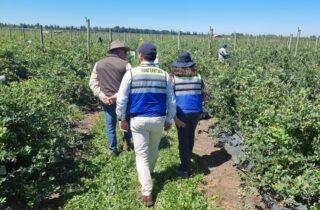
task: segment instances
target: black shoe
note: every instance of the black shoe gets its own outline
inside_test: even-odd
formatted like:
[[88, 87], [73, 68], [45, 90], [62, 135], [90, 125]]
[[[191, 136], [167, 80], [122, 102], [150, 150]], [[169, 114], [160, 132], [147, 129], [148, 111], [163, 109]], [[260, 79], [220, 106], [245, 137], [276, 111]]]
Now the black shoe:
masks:
[[117, 157], [119, 155], [118, 151], [112, 151], [111, 154], [113, 157]]

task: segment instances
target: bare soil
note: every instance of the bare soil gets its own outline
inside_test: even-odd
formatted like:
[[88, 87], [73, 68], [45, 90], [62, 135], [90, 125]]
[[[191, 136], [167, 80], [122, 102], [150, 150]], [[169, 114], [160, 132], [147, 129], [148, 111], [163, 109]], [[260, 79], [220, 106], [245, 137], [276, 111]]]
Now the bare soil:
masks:
[[87, 113], [84, 119], [80, 121], [75, 122], [75, 130], [80, 133], [83, 134], [89, 134], [92, 126], [96, 120], [98, 116], [99, 112], [90, 112], [92, 113]]
[[217, 141], [209, 136], [209, 128], [214, 125], [214, 121], [210, 119], [208, 120], [201, 120], [198, 125], [196, 131], [194, 151], [197, 157], [198, 162], [205, 175], [205, 183], [198, 186], [198, 189], [203, 192], [211, 208], [219, 207], [226, 210], [260, 209], [268, 209], [264, 204], [260, 195], [253, 188], [253, 196], [243, 192], [245, 191], [239, 186], [239, 177], [241, 172], [237, 169], [230, 156], [222, 147], [216, 147]]

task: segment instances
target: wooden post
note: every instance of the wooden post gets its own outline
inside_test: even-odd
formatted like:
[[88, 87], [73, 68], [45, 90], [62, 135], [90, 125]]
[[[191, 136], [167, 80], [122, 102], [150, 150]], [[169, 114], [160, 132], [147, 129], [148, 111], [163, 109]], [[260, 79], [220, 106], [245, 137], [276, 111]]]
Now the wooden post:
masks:
[[104, 36], [105, 41], [107, 42], [108, 38], [108, 33], [105, 33]]
[[293, 36], [293, 34], [290, 34], [289, 42], [288, 47], [289, 51], [291, 49], [291, 45]]
[[90, 19], [88, 19], [86, 18], [87, 33], [87, 57], [89, 61], [90, 59]]
[[25, 42], [26, 41], [25, 30], [23, 27], [21, 31], [22, 33], [22, 40]]
[[70, 38], [70, 42], [72, 42], [72, 37], [73, 39], [72, 35], [73, 37], [72, 30], [69, 31]]
[[233, 42], [234, 52], [236, 49], [237, 36], [235, 32], [234, 34], [234, 44]]
[[10, 28], [8, 29], [9, 31], [9, 40], [12, 41], [12, 33]]
[[44, 48], [44, 44], [43, 33], [43, 29], [41, 24], [40, 26], [40, 32], [39, 30], [40, 34], [40, 48]]
[[193, 35], [192, 38], [192, 46], [196, 45], [195, 44], [195, 35]]
[[113, 29], [109, 28], [109, 44], [111, 44], [112, 40], [112, 30]]
[[297, 37], [297, 41], [296, 44], [294, 57], [296, 57], [298, 49], [299, 42], [301, 33], [301, 29], [298, 27]]
[[178, 31], [178, 50], [180, 50], [180, 31]]
[[209, 29], [208, 38], [208, 50], [210, 53], [211, 49], [212, 42], [213, 32], [213, 27], [212, 29], [210, 25]]

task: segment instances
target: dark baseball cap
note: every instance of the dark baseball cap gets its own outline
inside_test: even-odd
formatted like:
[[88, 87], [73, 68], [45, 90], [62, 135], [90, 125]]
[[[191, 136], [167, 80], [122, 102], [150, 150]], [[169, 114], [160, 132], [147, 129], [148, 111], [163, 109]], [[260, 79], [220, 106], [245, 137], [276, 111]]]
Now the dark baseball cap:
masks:
[[140, 45], [140, 47], [136, 50], [140, 53], [145, 56], [156, 57], [157, 53], [157, 49], [155, 45], [153, 43], [149, 42], [145, 42]]

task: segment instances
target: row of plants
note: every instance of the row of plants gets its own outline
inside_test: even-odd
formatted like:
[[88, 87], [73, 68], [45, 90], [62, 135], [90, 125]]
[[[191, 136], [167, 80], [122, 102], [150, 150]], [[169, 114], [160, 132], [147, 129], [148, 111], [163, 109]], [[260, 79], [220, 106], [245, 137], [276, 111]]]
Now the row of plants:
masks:
[[[79, 118], [81, 106], [96, 102], [88, 87], [89, 76], [94, 63], [104, 56], [108, 43], [101, 44], [93, 43], [91, 61], [87, 59], [83, 37], [74, 37], [72, 41], [66, 35], [59, 35], [46, 42], [44, 49], [39, 48], [36, 42], [9, 42], [5, 40], [0, 40], [0, 75], [5, 75], [9, 85], [0, 86], [0, 148], [0, 166], [6, 169], [5, 175], [0, 175], [1, 181], [0, 204], [18, 202], [18, 206], [26, 208], [38, 208], [54, 191], [70, 196], [66, 209], [126, 207], [133, 206], [141, 207], [141, 203], [137, 203], [138, 183], [126, 178], [137, 175], [133, 167], [132, 154], [124, 154], [117, 160], [110, 160], [106, 153], [101, 119], [95, 140], [88, 143], [76, 167], [72, 169], [80, 180], [64, 189], [59, 189], [58, 177], [53, 176], [47, 171], [54, 171], [53, 166], [61, 160], [70, 146], [82, 138], [72, 130], [72, 123]], [[289, 203], [293, 200], [298, 200], [313, 208], [319, 206], [320, 179], [319, 170], [319, 56], [319, 52], [302, 46], [297, 57], [293, 57], [293, 53], [285, 48], [285, 40], [277, 39], [254, 42], [246, 40], [239, 40], [236, 51], [229, 49], [230, 57], [226, 63], [218, 63], [216, 51], [223, 40], [214, 40], [212, 50], [208, 52], [207, 39], [201, 37], [183, 37], [180, 50], [186, 50], [190, 52], [210, 91], [210, 99], [206, 106], [206, 111], [220, 118], [222, 126], [232, 131], [241, 131], [246, 147], [243, 159], [243, 165], [250, 163], [250, 177], [259, 189], [266, 189], [276, 198]], [[163, 188], [157, 189], [157, 208], [193, 208], [202, 209], [206, 208], [201, 195], [194, 188], [201, 179], [200, 175], [186, 182], [175, 180], [174, 174], [177, 158], [171, 158], [173, 154], [177, 154], [175, 143], [166, 143], [171, 146], [163, 148], [158, 170], [160, 175], [154, 178]], [[142, 39], [154, 42], [158, 47], [160, 67], [170, 72], [171, 62], [176, 59], [178, 53], [176, 40], [169, 37], [162, 39], [145, 34]], [[138, 36], [127, 41], [130, 48], [135, 49], [140, 40]], [[126, 190], [131, 202], [125, 203]], [[179, 195], [180, 203], [172, 194]], [[129, 180], [130, 186], [125, 185]], [[69, 182], [73, 180], [65, 177]]]
[[18, 83], [14, 82], [10, 83], [10, 87], [1, 86], [0, 97], [0, 161], [1, 166], [5, 166], [6, 171], [5, 176], [0, 176], [0, 197], [5, 198], [7, 202], [20, 206], [32, 206], [41, 201], [52, 193], [57, 186], [53, 184], [55, 179], [46, 172], [50, 165], [61, 159], [66, 149], [77, 140], [77, 136], [71, 126], [74, 120], [80, 117], [79, 111], [65, 100], [60, 99], [55, 95], [51, 95], [44, 92], [39, 87], [39, 81], [36, 79]]
[[[82, 191], [73, 191], [69, 194], [64, 188], [77, 180], [70, 178], [73, 173], [80, 177], [92, 177], [94, 171], [88, 172], [80, 167], [77, 160], [71, 168], [65, 165], [68, 151], [84, 138], [73, 130], [74, 121], [81, 119], [83, 106], [97, 102], [88, 87], [89, 78], [94, 62], [104, 56], [108, 43], [103, 45], [93, 44], [91, 60], [87, 58], [84, 42], [81, 37], [70, 42], [66, 36], [59, 36], [46, 43], [45, 48], [40, 48], [35, 40], [24, 42], [19, 41], [11, 42], [4, 40], [0, 40], [0, 75], [4, 75], [7, 81], [5, 85], [0, 85], [0, 145], [1, 149], [0, 154], [1, 179], [0, 184], [0, 202], [1, 208], [5, 206], [18, 209], [25, 208], [41, 208], [55, 194], [59, 194], [65, 200]], [[138, 40], [134, 40], [130, 44], [133, 49], [137, 47]]]
[[203, 67], [209, 71], [203, 72], [206, 76], [211, 94], [211, 99], [208, 104], [207, 108], [211, 114], [219, 117], [223, 127], [231, 132], [241, 132], [245, 148], [242, 159], [242, 166], [248, 170], [249, 179], [253, 181], [259, 190], [266, 191], [278, 200], [289, 206], [297, 201], [306, 205], [312, 209], [320, 209], [320, 161], [319, 157], [320, 145], [320, 102], [319, 98], [320, 88], [320, 72], [319, 51], [304, 50], [296, 57], [286, 48], [265, 47], [257, 49], [244, 48], [232, 53], [228, 62], [223, 64], [213, 62], [209, 60], [203, 60]]
[[6, 85], [0, 85], [0, 162], [1, 169], [0, 182], [0, 208], [7, 206], [18, 209], [32, 208], [40, 208], [47, 199], [53, 194], [61, 191], [61, 173], [69, 173], [62, 163], [66, 161], [66, 154], [70, 148], [82, 140], [82, 136], [75, 132], [73, 126], [75, 121], [82, 118], [81, 108], [85, 105], [95, 102], [87, 84], [92, 64], [87, 60], [83, 49], [78, 45], [69, 45], [69, 50], [65, 49], [63, 40], [50, 41], [44, 49], [40, 49], [35, 42], [8, 42], [4, 40], [0, 40], [0, 75], [6, 76]]

